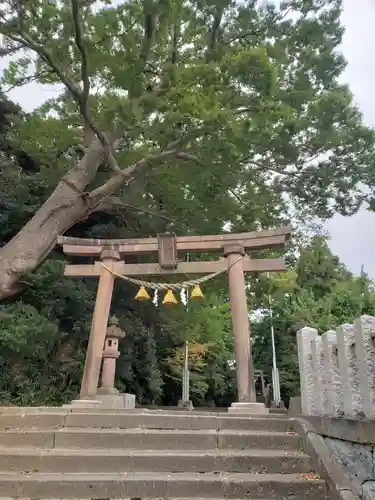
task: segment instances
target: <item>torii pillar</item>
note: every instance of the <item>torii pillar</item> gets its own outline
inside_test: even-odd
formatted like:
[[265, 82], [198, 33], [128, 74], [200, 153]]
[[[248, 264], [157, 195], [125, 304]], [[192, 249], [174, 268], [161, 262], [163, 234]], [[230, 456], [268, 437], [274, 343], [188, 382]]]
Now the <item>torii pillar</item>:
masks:
[[[97, 391], [103, 352], [105, 344], [105, 340], [114, 284], [114, 275], [104, 268], [101, 268], [96, 300], [87, 351], [82, 381], [81, 385], [80, 400], [87, 400], [95, 398]], [[103, 263], [109, 265], [120, 260], [120, 255], [117, 249], [104, 249], [100, 256]]]
[[239, 245], [228, 245], [224, 247], [224, 255], [227, 260], [228, 269], [229, 291], [230, 302], [231, 306], [233, 331], [235, 343], [236, 367], [237, 387], [238, 401], [232, 404], [228, 411], [231, 413], [268, 413], [268, 410], [263, 403], [257, 403], [255, 389], [254, 372], [252, 359], [248, 310], [247, 305], [246, 285], [244, 273], [244, 261], [245, 251], [243, 246]]

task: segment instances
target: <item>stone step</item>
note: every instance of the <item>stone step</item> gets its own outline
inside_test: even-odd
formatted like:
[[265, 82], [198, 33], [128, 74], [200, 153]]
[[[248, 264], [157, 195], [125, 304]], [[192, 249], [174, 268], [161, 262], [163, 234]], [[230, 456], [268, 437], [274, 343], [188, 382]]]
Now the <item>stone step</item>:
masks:
[[311, 464], [310, 459], [306, 454], [290, 451], [276, 450], [218, 451], [165, 451], [147, 450], [143, 451], [135, 450], [57, 450], [7, 449], [0, 449], [0, 470], [12, 472], [32, 472], [55, 473], [63, 472], [90, 473], [135, 472], [243, 472], [256, 474], [265, 473], [273, 474], [280, 473], [311, 472]]
[[[172, 497], [163, 498], [162, 500], [191, 500], [190, 498]], [[109, 500], [134, 500], [134, 498], [126, 497], [119, 498], [112, 498]], [[37, 500], [35, 498], [25, 497], [19, 497], [15, 500]], [[49, 500], [71, 500], [73, 499], [61, 498], [49, 498]], [[14, 500], [16, 499], [9, 497], [0, 497], [0, 500]], [[142, 500], [161, 500], [161, 499], [159, 498], [148, 497]], [[194, 497], [195, 500], [206, 500], [206, 498], [200, 497]], [[211, 498], [208, 500], [227, 500], [222, 498]], [[275, 500], [273, 499], [250, 499], [253, 500]], [[76, 498], [73, 500], [87, 500], [80, 498]], [[328, 500], [324, 496], [321, 500]], [[230, 500], [243, 500], [241, 499], [233, 498], [235, 499]], [[107, 500], [109, 499], [104, 499]], [[136, 499], [139, 500], [141, 499]], [[289, 499], [284, 499], [287, 500]]]
[[30, 429], [13, 429], [0, 431], [0, 446], [11, 448], [23, 448], [27, 447], [50, 448], [103, 449], [138, 449], [183, 450], [242, 449], [272, 449], [297, 450], [300, 446], [300, 437], [292, 433], [257, 431], [238, 431], [234, 430], [216, 431], [138, 429], [103, 429], [63, 428], [56, 430]]
[[[189, 500], [191, 499], [176, 497], [167, 497], [162, 500]], [[133, 498], [127, 497], [123, 497], [119, 498], [112, 498], [109, 500], [134, 500]], [[35, 500], [35, 498], [25, 497], [18, 497], [16, 500]], [[71, 500], [73, 499], [61, 498], [49, 498], [49, 500]], [[14, 500], [16, 499], [9, 497], [0, 497], [0, 500]], [[160, 498], [153, 498], [148, 497], [141, 500], [160, 500]], [[195, 500], [207, 500], [202, 497], [194, 497]], [[227, 500], [222, 498], [210, 498], [210, 500]], [[270, 500], [272, 499], [257, 498], [256, 500]], [[86, 500], [81, 498], [76, 498], [73, 500]], [[238, 498], [234, 498], [230, 500], [243, 500]], [[320, 500], [327, 500], [327, 498], [325, 497]]]
[[141, 427], [151, 429], [190, 429], [195, 430], [204, 429], [221, 430], [232, 429], [277, 431], [281, 432], [291, 430], [293, 423], [287, 419], [276, 417], [253, 417], [181, 413], [165, 413], [161, 412], [145, 413], [87, 412], [53, 412], [49, 413], [45, 412], [4, 413], [0, 415], [0, 429], [36, 427], [46, 429], [66, 427], [118, 428], [137, 428]]
[[0, 487], [1, 495], [15, 498], [24, 497], [43, 499], [59, 498], [72, 499], [86, 499], [100, 498], [104, 499], [121, 498], [169, 498], [180, 497], [191, 498], [195, 497], [228, 499], [241, 498], [251, 499], [294, 500], [315, 500], [324, 496], [326, 491], [324, 482], [320, 480], [308, 480], [299, 474], [243, 474], [239, 473], [203, 474], [188, 473], [180, 474], [152, 473], [68, 474], [50, 474], [36, 473], [30, 474], [8, 473], [0, 473]]
[[[69, 407], [61, 406], [57, 407], [49, 406], [28, 407], [22, 406], [0, 406], [0, 414], [42, 413], [82, 413], [83, 411], [87, 413], [117, 413], [126, 414], [143, 413], [154, 414], [163, 413], [161, 414], [186, 415], [237, 416], [238, 415], [228, 412], [228, 408], [203, 408], [197, 407], [192, 410], [188, 410], [175, 407], [163, 407], [153, 408], [142, 406], [138, 406], [134, 409], [114, 408], [96, 407], [98, 406], [91, 407], [73, 406]], [[278, 419], [288, 417], [288, 410], [279, 410], [269, 409], [267, 413], [259, 413], [252, 415], [258, 418], [267, 418], [271, 415], [275, 415]]]

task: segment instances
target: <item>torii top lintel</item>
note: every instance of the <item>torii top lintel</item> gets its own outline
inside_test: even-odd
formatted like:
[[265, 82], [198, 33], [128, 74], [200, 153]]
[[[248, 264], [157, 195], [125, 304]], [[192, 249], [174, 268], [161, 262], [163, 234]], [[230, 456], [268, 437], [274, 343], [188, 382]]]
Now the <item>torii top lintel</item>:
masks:
[[[176, 238], [176, 247], [177, 251], [195, 251], [199, 252], [210, 251], [220, 251], [227, 245], [237, 245], [241, 246], [246, 250], [257, 250], [269, 248], [282, 248], [290, 237], [292, 232], [292, 226], [286, 226], [271, 230], [255, 231], [244, 233], [229, 233], [218, 235], [184, 236], [180, 236]], [[122, 255], [139, 254], [158, 252], [158, 238], [124, 239], [90, 239], [58, 236], [57, 243], [63, 246], [64, 253], [68, 255], [83, 256], [99, 256], [103, 249], [114, 248]]]

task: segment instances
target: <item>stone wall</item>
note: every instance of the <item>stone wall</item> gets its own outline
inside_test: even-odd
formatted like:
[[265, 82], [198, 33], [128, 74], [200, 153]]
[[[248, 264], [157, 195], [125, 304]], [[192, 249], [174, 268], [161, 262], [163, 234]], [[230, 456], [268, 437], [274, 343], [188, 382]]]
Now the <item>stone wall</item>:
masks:
[[316, 329], [305, 327], [297, 332], [297, 338], [300, 376], [301, 384], [301, 406], [302, 414], [306, 416], [321, 416], [375, 419], [375, 317], [369, 316], [362, 316], [352, 324], [345, 324], [338, 327], [336, 331], [331, 330], [319, 335]]
[[[343, 493], [351, 491], [355, 496], [364, 500], [375, 500], [375, 317], [362, 316], [351, 324], [343, 324], [335, 331], [331, 330], [319, 335], [316, 329], [306, 327], [297, 332], [297, 336], [301, 389], [301, 411], [303, 420], [296, 419], [301, 422], [300, 429], [309, 444], [310, 452], [313, 445], [316, 461], [324, 465], [325, 474], [336, 490], [341, 492], [340, 498], [344, 498]], [[302, 423], [308, 421], [309, 425]]]

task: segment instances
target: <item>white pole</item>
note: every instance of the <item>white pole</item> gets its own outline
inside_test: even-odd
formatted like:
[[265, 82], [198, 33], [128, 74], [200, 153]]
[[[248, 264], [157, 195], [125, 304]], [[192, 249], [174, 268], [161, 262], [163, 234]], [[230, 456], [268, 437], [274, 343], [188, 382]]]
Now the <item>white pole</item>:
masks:
[[184, 360], [184, 369], [187, 370], [188, 370], [188, 341], [185, 341], [185, 345]]
[[189, 401], [189, 380], [188, 359], [188, 341], [185, 342], [184, 361], [183, 377], [182, 384], [182, 401], [184, 402]]
[[[184, 367], [182, 371], [182, 401], [187, 403], [190, 399], [190, 376], [188, 362], [188, 351], [189, 345], [186, 339], [184, 349]], [[186, 308], [187, 313], [189, 309], [188, 302], [189, 299], [188, 294], [188, 290], [183, 289], [181, 292], [181, 300], [184, 295], [186, 302], [185, 304]], [[187, 263], [189, 260], [189, 254], [187, 254], [186, 259]]]
[[[277, 366], [276, 354], [274, 329], [273, 320], [272, 301], [271, 294], [268, 295], [269, 307], [269, 312], [271, 327], [272, 356], [273, 359], [272, 376], [273, 400], [277, 408], [279, 406], [281, 401], [280, 386], [279, 372]], [[269, 273], [267, 273], [267, 277], [269, 278]]]

